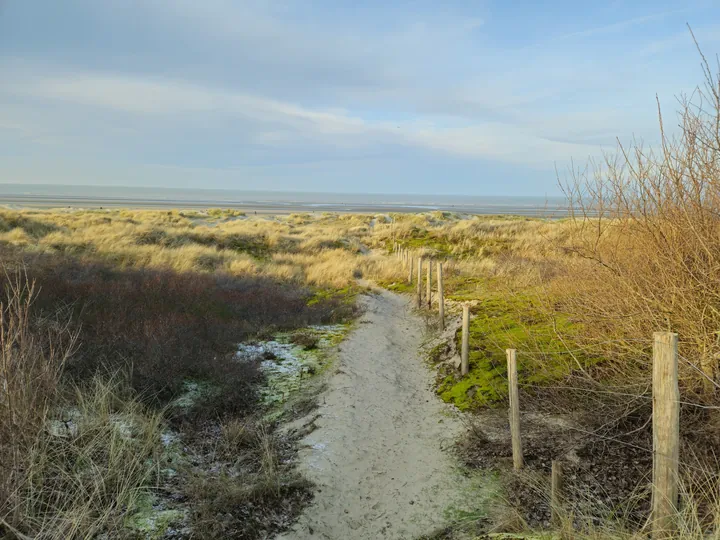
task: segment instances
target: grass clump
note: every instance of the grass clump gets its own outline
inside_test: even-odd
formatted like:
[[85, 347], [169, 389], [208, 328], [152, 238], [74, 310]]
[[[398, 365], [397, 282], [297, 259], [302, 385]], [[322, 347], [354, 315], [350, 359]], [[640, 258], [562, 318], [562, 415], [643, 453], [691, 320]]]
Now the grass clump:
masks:
[[298, 332], [291, 335], [290, 342], [301, 347], [305, 350], [312, 350], [317, 348], [319, 343], [319, 337], [309, 332]]
[[6, 279], [6, 301], [0, 305], [0, 379], [3, 388], [0, 412], [0, 461], [4, 472], [0, 480], [0, 532], [11, 536], [56, 539], [93, 537], [102, 534], [117, 535], [122, 528], [123, 516], [157, 481], [156, 462], [160, 446], [160, 414], [151, 412], [128, 394], [120, 379], [94, 377], [81, 386], [68, 386], [62, 382], [63, 368], [74, 352], [76, 334], [70, 333], [62, 318], [37, 317], [32, 308], [40, 290], [22, 272]]
[[257, 538], [267, 536], [269, 532], [287, 524], [308, 501], [310, 484], [293, 471], [286, 454], [290, 442], [284, 440], [269, 426], [261, 422], [235, 420], [224, 423], [220, 428], [216, 438], [202, 437], [191, 443], [202, 461], [212, 465], [212, 472], [208, 473], [205, 467], [188, 464], [182, 472], [188, 479], [188, 506], [192, 520], [196, 525], [196, 535], [201, 538]]

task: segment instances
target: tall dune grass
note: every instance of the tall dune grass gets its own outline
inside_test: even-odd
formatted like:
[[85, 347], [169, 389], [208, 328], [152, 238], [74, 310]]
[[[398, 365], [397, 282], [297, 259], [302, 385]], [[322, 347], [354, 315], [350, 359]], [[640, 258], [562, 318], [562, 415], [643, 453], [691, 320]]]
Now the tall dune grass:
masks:
[[3, 472], [0, 476], [0, 530], [18, 538], [86, 538], [120, 529], [124, 513], [153, 482], [152, 477], [157, 474], [148, 460], [159, 451], [159, 415], [146, 413], [140, 404], [129, 398], [119, 399], [116, 385], [96, 379], [72, 401], [72, 413], [67, 409], [61, 378], [64, 367], [74, 351], [76, 334], [69, 333], [64, 316], [36, 318], [31, 309], [38, 292], [36, 285], [22, 273], [7, 277], [6, 300], [0, 304], [0, 464]]

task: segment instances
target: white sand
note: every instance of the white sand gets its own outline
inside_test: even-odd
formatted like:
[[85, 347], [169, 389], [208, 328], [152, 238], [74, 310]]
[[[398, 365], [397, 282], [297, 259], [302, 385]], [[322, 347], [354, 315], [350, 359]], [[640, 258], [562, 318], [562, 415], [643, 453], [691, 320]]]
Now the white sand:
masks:
[[431, 532], [445, 523], [445, 509], [463, 506], [461, 499], [468, 482], [459, 472], [447, 449], [462, 428], [455, 412], [436, 397], [431, 388], [431, 375], [418, 350], [423, 338], [422, 321], [411, 313], [406, 299], [386, 291], [377, 292], [362, 299], [366, 311], [357, 328], [342, 345], [335, 373], [330, 377], [328, 390], [320, 397], [318, 428], [306, 437], [300, 456], [302, 472], [317, 484], [315, 498], [293, 530], [279, 537], [283, 539], [411, 539]]

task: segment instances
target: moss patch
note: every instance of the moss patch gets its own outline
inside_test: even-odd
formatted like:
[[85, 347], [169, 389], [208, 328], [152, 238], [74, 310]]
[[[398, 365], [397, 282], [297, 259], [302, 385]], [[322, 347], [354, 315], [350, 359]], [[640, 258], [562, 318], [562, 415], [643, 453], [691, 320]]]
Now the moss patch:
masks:
[[[238, 354], [239, 360], [261, 358], [261, 368], [267, 378], [260, 392], [265, 405], [281, 404], [286, 401], [290, 395], [301, 388], [303, 379], [322, 372], [329, 364], [331, 350], [345, 338], [351, 326], [343, 323], [342, 325], [311, 326], [295, 332], [278, 334], [271, 340], [239, 345]], [[309, 348], [304, 344], [312, 340], [313, 346]]]
[[186, 513], [181, 510], [163, 508], [163, 504], [154, 496], [148, 493], [142, 493], [137, 497], [134, 507], [129, 511], [124, 523], [125, 528], [135, 532], [139, 538], [150, 540], [165, 538], [168, 530], [172, 525], [181, 525], [186, 518]]
[[414, 293], [416, 289], [416, 285], [410, 284], [405, 281], [400, 282], [382, 281], [378, 281], [377, 285], [391, 291], [402, 294]]
[[[595, 360], [582, 356], [568, 356], [566, 345], [581, 328], [566, 317], [544, 312], [535, 296], [530, 292], [512, 294], [506, 291], [493, 290], [493, 284], [485, 280], [481, 287], [460, 291], [452, 299], [463, 300], [479, 300], [478, 305], [471, 309], [474, 316], [470, 323], [470, 337], [469, 374], [462, 379], [454, 372], [443, 374], [437, 391], [442, 399], [455, 405], [462, 410], [471, 410], [507, 398], [507, 380], [506, 349], [516, 349], [518, 353], [518, 377], [521, 385], [543, 384], [563, 378], [571, 372], [578, 361], [584, 366], [590, 365]], [[455, 338], [460, 349], [461, 331], [457, 332]]]
[[351, 305], [356, 302], [357, 296], [360, 292], [360, 288], [354, 285], [350, 285], [346, 287], [338, 289], [334, 288], [321, 288], [317, 289], [312, 297], [308, 300], [307, 305], [311, 306], [334, 300], [338, 301], [338, 300], [347, 305]]

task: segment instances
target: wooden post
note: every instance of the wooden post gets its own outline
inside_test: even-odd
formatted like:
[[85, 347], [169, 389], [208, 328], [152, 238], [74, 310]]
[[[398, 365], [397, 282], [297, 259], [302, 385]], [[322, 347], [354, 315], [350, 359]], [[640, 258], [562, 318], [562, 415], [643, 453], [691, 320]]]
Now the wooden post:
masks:
[[417, 281], [417, 307], [420, 308], [422, 307], [422, 261], [423, 263], [422, 257], [418, 257]]
[[653, 538], [668, 538], [673, 536], [675, 516], [678, 502], [679, 440], [679, 399], [678, 376], [678, 334], [669, 332], [654, 332], [653, 359], [653, 483], [651, 522]]
[[437, 266], [437, 271], [438, 293], [438, 304], [440, 324], [441, 330], [445, 331], [444, 310], [444, 293], [443, 274], [443, 270], [442, 263], [438, 261]]
[[413, 267], [414, 259], [411, 257], [409, 257], [409, 265], [408, 282], [411, 286], [412, 285], [413, 277]]
[[509, 414], [512, 442], [513, 463], [515, 471], [523, 468], [523, 458], [521, 437], [520, 430], [520, 422], [519, 399], [517, 372], [516, 350], [512, 349], [506, 349], [508, 371], [509, 401], [510, 406], [509, 410]]
[[468, 374], [469, 370], [469, 304], [464, 304], [463, 307], [462, 334], [461, 359], [461, 375], [464, 376]]
[[426, 294], [427, 298], [427, 306], [430, 311], [432, 308], [432, 261], [428, 261], [427, 266], [427, 290]]
[[551, 465], [551, 507], [552, 521], [556, 526], [560, 525], [562, 513], [562, 468], [560, 463], [556, 460], [552, 460]]

